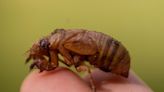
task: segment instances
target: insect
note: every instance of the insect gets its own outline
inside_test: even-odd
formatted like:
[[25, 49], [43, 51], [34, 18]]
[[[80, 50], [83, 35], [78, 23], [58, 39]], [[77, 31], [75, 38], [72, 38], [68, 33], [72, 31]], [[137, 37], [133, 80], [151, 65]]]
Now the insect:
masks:
[[[30, 48], [28, 58], [27, 56], [26, 62], [27, 62], [32, 59], [33, 59], [33, 63], [31, 64], [30, 69], [32, 69], [36, 67], [41, 70], [39, 71], [41, 72], [45, 70], [48, 71], [52, 70], [58, 67], [59, 61], [63, 63], [68, 66], [75, 66], [78, 72], [79, 71], [87, 71], [91, 74], [90, 68], [85, 63], [85, 62], [89, 62], [89, 64], [105, 72], [110, 72], [127, 78], [129, 73], [130, 63], [130, 57], [128, 52], [124, 46], [118, 41], [110, 36], [107, 35], [100, 32], [90, 31], [83, 29], [57, 29], [49, 35], [45, 37], [44, 37], [35, 43], [34, 43], [32, 47]], [[91, 86], [94, 92], [96, 88], [95, 87], [93, 82], [93, 78], [91, 76]], [[59, 58], [58, 54], [59, 54], [63, 57], [63, 61]]]

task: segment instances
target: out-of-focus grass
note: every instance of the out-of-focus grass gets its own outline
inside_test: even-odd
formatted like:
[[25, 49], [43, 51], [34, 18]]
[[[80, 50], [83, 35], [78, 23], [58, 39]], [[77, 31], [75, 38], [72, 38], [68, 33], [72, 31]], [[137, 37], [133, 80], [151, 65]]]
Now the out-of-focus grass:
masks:
[[119, 40], [127, 47], [130, 52], [132, 60], [132, 67], [137, 74], [153, 89], [157, 92], [163, 91], [164, 79], [164, 72], [163, 74], [164, 66], [163, 68], [164, 62], [164, 54], [163, 50], [164, 44], [163, 40], [164, 38], [164, 2], [163, 0], [46, 0], [1, 0], [0, 3], [0, 67], [1, 71], [0, 76], [0, 92], [18, 92], [22, 81], [28, 73], [28, 67], [24, 63], [25, 57], [24, 53], [29, 49], [33, 42], [37, 40], [43, 36], [48, 34], [56, 28], [82, 28], [96, 30], [104, 33], [109, 34]]

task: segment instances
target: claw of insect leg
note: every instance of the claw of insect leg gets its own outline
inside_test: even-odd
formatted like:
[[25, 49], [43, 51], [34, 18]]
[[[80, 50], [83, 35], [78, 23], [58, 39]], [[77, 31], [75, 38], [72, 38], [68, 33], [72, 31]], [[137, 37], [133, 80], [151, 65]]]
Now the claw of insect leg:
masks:
[[51, 64], [53, 63], [48, 63], [47, 67], [46, 68], [47, 71], [50, 71], [56, 68], [56, 67]]
[[40, 69], [39, 73], [43, 72], [45, 70], [41, 69]]
[[32, 56], [30, 56], [26, 58], [25, 64], [26, 64], [30, 61], [31, 57]]
[[30, 72], [34, 67], [35, 65], [36, 67], [36, 63], [32, 63], [30, 66]]

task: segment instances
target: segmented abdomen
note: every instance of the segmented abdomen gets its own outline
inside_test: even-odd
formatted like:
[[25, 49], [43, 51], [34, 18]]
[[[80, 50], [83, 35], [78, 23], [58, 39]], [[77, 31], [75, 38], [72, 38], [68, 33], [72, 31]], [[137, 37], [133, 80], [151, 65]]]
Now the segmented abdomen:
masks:
[[97, 38], [94, 38], [96, 42], [98, 49], [99, 54], [98, 55], [95, 62], [92, 61], [92, 64], [104, 71], [107, 72], [112, 72], [116, 74], [123, 75], [121, 76], [127, 77], [128, 75], [128, 73], [130, 65], [130, 58], [128, 52], [122, 44], [116, 40], [109, 36], [102, 33], [95, 33], [96, 36], [92, 36]]

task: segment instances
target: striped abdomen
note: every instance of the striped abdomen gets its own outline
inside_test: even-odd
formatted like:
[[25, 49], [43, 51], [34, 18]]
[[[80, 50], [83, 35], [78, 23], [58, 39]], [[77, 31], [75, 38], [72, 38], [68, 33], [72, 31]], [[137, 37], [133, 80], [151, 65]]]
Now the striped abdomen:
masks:
[[130, 58], [128, 52], [122, 44], [116, 40], [111, 37], [104, 34], [99, 33], [98, 35], [97, 33], [97, 37], [95, 36], [97, 40], [96, 40], [99, 52], [97, 58], [96, 56], [96, 61], [92, 61], [91, 64], [95, 65], [97, 67], [106, 72], [111, 72], [116, 74], [121, 75], [125, 77], [128, 77], [128, 75], [130, 64]]

